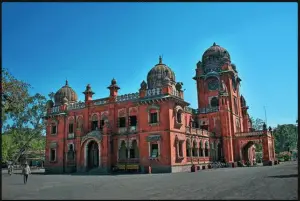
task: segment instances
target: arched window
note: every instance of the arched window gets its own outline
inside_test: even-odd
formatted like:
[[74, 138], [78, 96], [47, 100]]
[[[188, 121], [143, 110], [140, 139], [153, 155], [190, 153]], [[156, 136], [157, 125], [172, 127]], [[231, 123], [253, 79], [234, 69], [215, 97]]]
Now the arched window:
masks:
[[219, 106], [219, 101], [217, 97], [213, 97], [210, 102], [211, 107], [215, 107]]
[[98, 117], [95, 113], [92, 117], [92, 126], [91, 124], [92, 131], [97, 129], [98, 127]]
[[205, 157], [208, 157], [209, 155], [209, 144], [206, 140], [205, 145]]
[[191, 146], [189, 138], [187, 141], [186, 139], [186, 155], [187, 157], [191, 157]]

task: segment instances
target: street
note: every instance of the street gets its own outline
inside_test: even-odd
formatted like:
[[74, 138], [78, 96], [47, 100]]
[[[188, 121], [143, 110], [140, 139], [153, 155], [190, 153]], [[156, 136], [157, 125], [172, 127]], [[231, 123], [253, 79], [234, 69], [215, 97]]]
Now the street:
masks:
[[35, 174], [29, 175], [28, 183], [24, 186], [22, 175], [16, 174], [10, 176], [6, 173], [2, 173], [2, 199], [104, 199], [146, 199], [150, 200], [167, 199], [248, 199], [267, 199], [298, 200], [298, 165], [296, 161], [293, 161], [274, 166], [234, 168], [226, 168], [207, 170], [195, 173], [184, 173], [141, 175], [94, 176], [84, 175], [47, 175]]

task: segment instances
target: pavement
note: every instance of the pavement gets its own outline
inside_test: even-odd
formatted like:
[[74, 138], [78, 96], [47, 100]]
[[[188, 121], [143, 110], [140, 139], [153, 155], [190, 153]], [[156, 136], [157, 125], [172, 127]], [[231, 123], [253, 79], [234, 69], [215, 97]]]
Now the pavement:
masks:
[[291, 200], [298, 200], [298, 165], [296, 161], [291, 162], [287, 162], [274, 166], [267, 166], [235, 168], [226, 168], [206, 170], [194, 173], [153, 174], [149, 175], [145, 174], [135, 175], [100, 176], [78, 175], [49, 175], [35, 174], [29, 175], [28, 182], [25, 186], [23, 182], [23, 177], [17, 173], [10, 176], [6, 173], [2, 173], [2, 199], [12, 200], [17, 199], [96, 199], [146, 199], [150, 200], [169, 199], [241, 199], [248, 200], [253, 199], [274, 200], [272, 199]]

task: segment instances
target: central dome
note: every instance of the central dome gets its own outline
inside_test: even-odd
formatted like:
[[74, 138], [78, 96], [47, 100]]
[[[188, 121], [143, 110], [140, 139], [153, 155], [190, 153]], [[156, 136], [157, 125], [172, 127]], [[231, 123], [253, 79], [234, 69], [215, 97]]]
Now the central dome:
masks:
[[165, 82], [168, 82], [175, 83], [175, 74], [171, 69], [171, 68], [166, 65], [162, 63], [162, 58], [160, 55], [159, 59], [159, 63], [154, 66], [149, 72], [147, 76], [148, 89], [158, 88], [163, 86]]
[[65, 103], [72, 103], [77, 102], [78, 97], [74, 90], [68, 85], [68, 81], [67, 80], [65, 85], [66, 86], [64, 86], [56, 92], [54, 96], [55, 104], [56, 106]]
[[205, 51], [202, 57], [202, 62], [204, 62], [210, 59], [219, 59], [226, 58], [230, 60], [230, 55], [228, 51], [224, 48], [220, 46], [215, 43], [213, 43], [213, 45]]

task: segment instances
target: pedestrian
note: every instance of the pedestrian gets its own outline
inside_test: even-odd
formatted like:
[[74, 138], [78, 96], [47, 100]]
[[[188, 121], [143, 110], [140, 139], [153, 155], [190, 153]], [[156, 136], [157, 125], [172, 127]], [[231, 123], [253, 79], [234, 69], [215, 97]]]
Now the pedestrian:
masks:
[[31, 171], [29, 166], [26, 161], [25, 164], [23, 168], [22, 173], [24, 177], [24, 184], [26, 184], [28, 179], [28, 175], [31, 174]]

